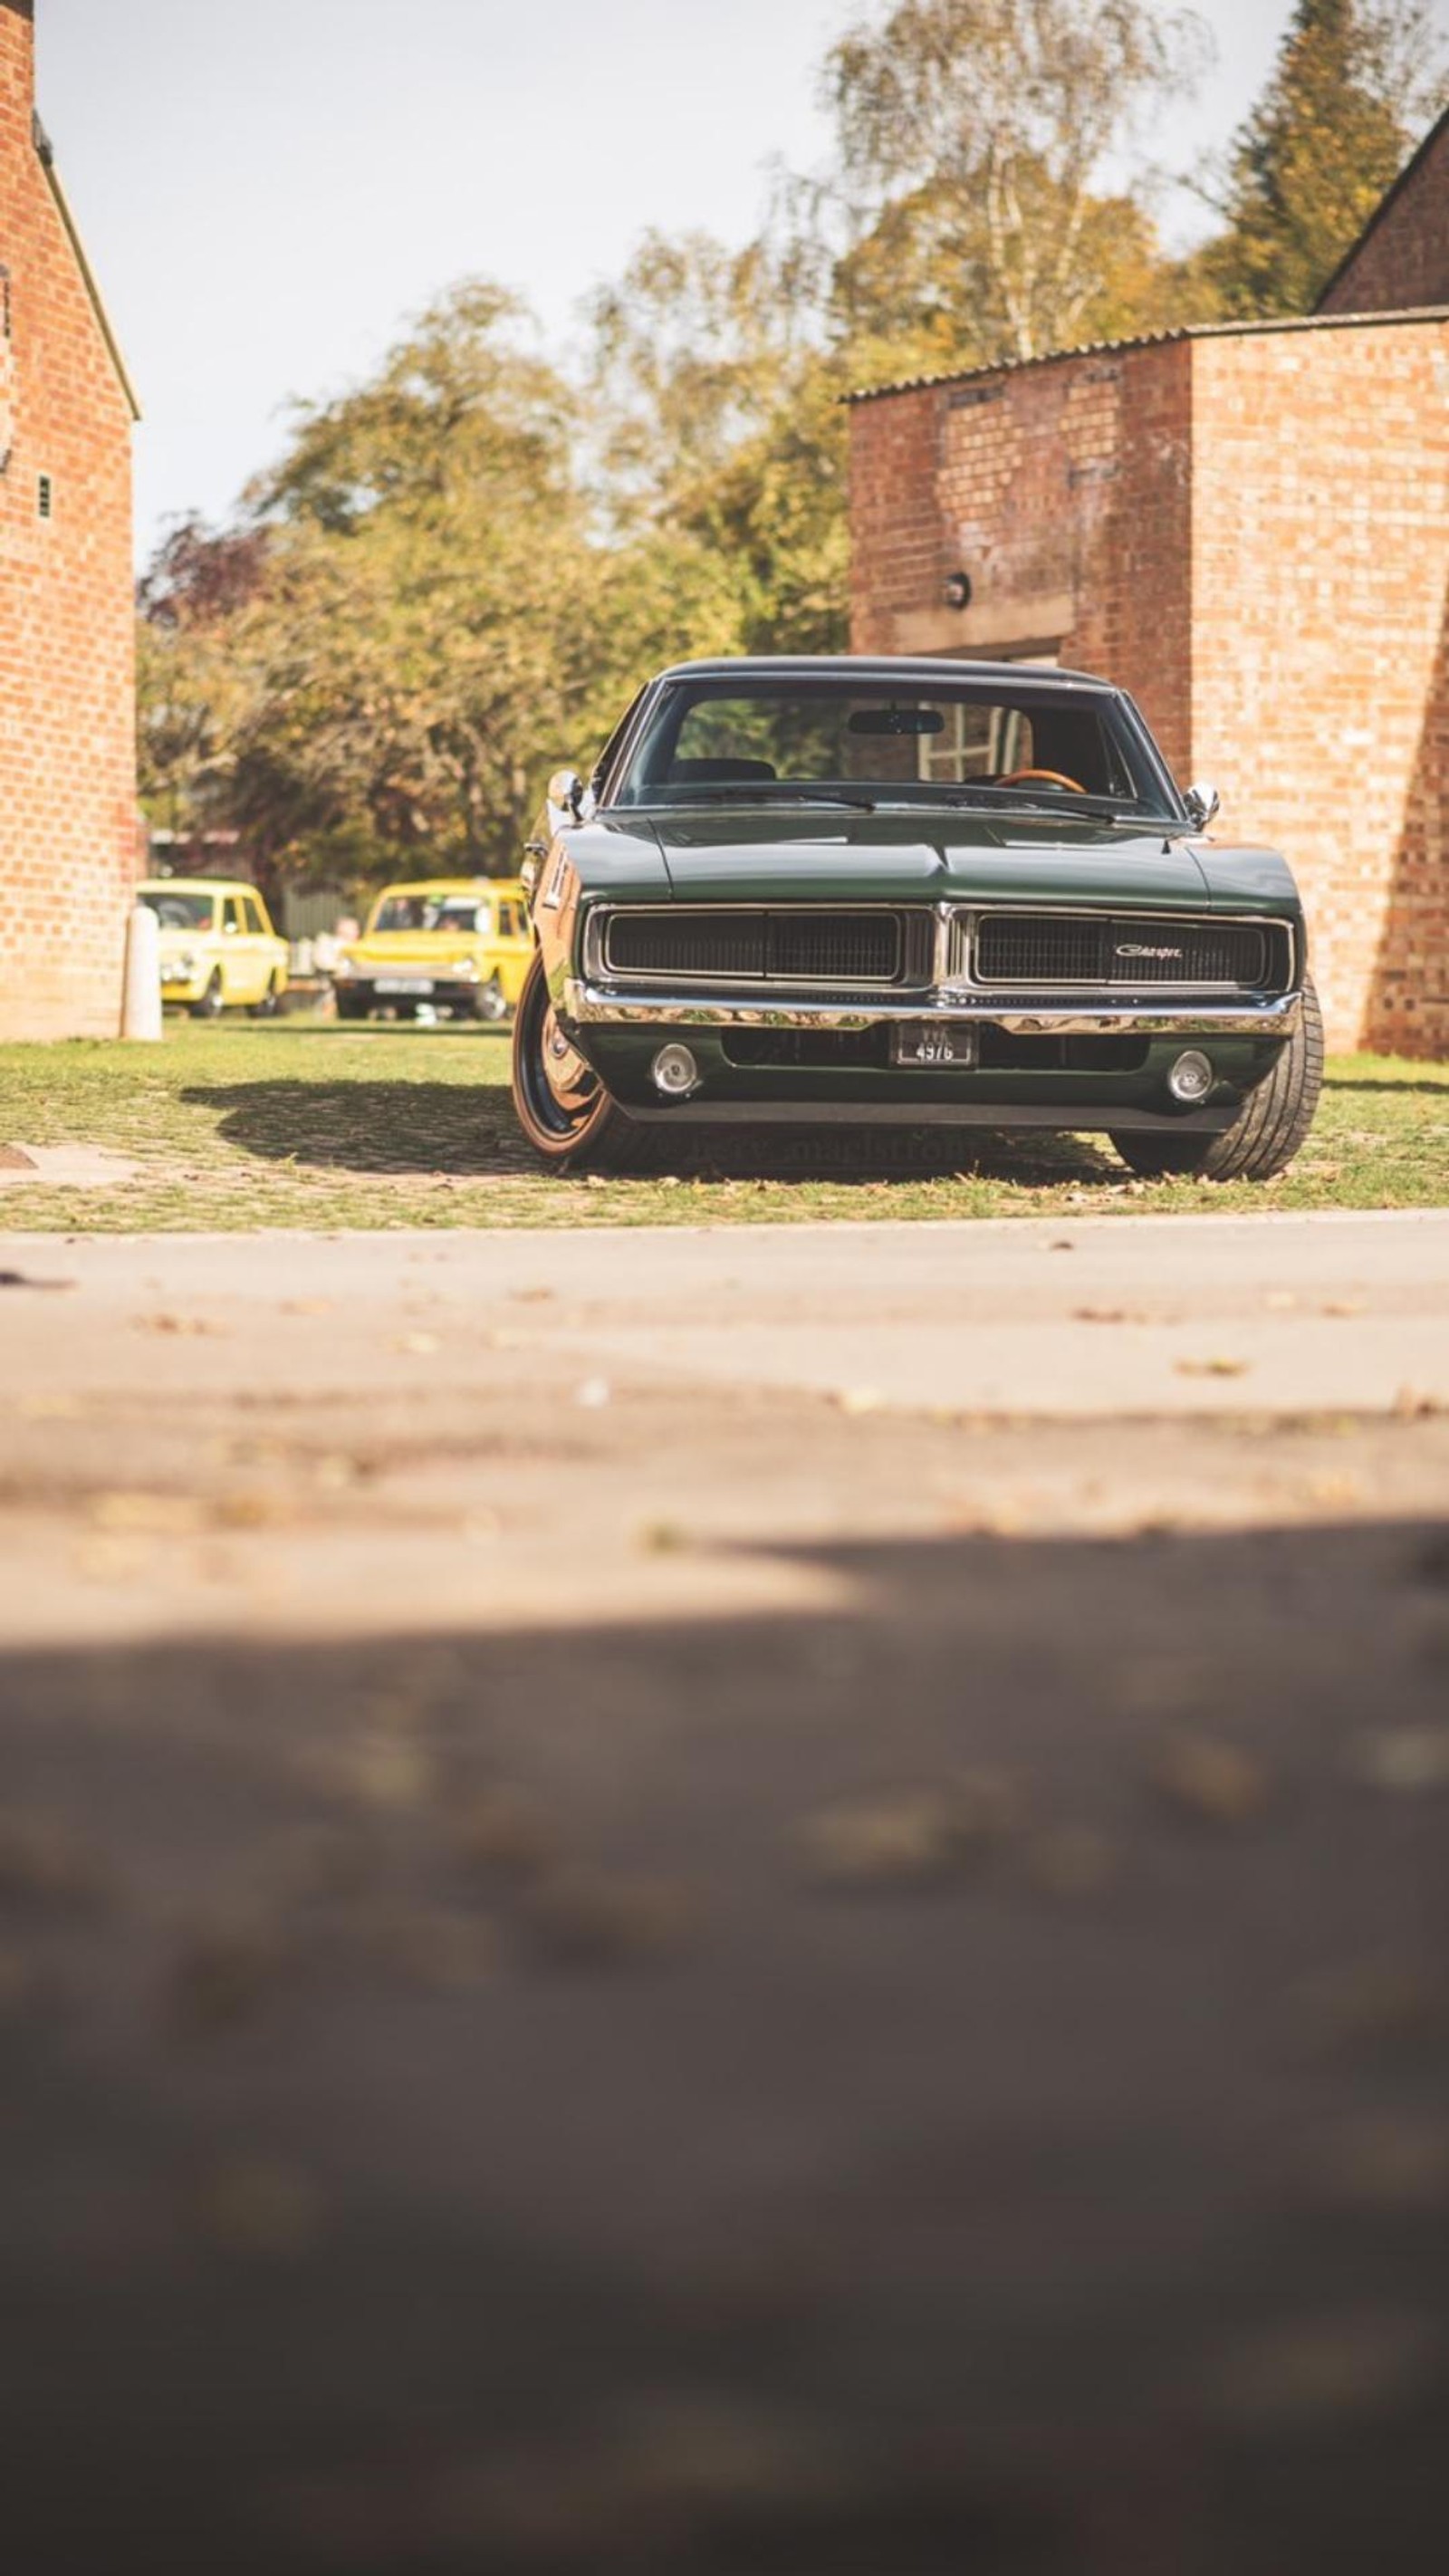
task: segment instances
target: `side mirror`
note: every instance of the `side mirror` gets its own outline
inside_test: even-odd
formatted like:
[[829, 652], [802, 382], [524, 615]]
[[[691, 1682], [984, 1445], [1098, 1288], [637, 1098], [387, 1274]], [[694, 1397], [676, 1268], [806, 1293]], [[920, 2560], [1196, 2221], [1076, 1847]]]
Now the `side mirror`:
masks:
[[584, 820], [592, 809], [592, 795], [576, 772], [568, 768], [560, 768], [551, 775], [547, 789], [550, 829], [556, 831]]
[[1189, 786], [1185, 793], [1184, 800], [1191, 822], [1196, 830], [1205, 830], [1219, 812], [1221, 800], [1218, 790], [1210, 783], [1204, 782]]

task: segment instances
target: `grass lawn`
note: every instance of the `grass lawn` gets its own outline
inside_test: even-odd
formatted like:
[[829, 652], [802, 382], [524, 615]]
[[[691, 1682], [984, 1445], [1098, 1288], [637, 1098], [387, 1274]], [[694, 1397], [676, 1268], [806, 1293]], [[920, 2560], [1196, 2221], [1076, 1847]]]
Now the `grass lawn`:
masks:
[[161, 1048], [93, 1043], [0, 1047], [0, 1143], [105, 1147], [138, 1167], [130, 1179], [93, 1188], [13, 1183], [0, 1192], [0, 1225], [10, 1230], [109, 1231], [678, 1223], [880, 1217], [930, 1219], [1037, 1213], [1411, 1207], [1449, 1204], [1449, 1066], [1353, 1056], [1333, 1061], [1318, 1125], [1293, 1170], [1269, 1187], [1133, 1180], [1102, 1140], [1072, 1137], [956, 1138], [923, 1129], [912, 1142], [867, 1135], [861, 1155], [829, 1133], [731, 1146], [712, 1135], [683, 1142], [677, 1171], [658, 1178], [568, 1181], [539, 1172], [515, 1128], [507, 1086], [507, 1032], [347, 1028], [284, 1020], [270, 1025], [169, 1023]]

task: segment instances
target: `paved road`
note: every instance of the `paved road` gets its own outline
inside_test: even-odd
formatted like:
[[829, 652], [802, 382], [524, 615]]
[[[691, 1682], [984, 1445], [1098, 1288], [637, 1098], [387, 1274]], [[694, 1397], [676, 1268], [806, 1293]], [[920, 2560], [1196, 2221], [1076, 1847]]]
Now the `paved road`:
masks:
[[514, 1236], [0, 1242], [0, 2096], [0, 2385], [7, 2555], [30, 2576], [206, 2569], [208, 2576], [632, 2576], [642, 2565], [688, 2576], [1419, 2576], [1449, 2559], [1449, 1516], [1449, 1216]]
[[314, 1335], [290, 1332], [271, 1354], [285, 1376], [345, 1387], [373, 1357], [364, 1339], [422, 1296], [478, 1320], [530, 1301], [511, 1348], [549, 1363], [607, 1354], [710, 1382], [832, 1392], [869, 1386], [891, 1405], [987, 1409], [1052, 1417], [1237, 1412], [1244, 1405], [1391, 1410], [1407, 1390], [1449, 1403], [1449, 1211], [1352, 1215], [1000, 1221], [953, 1224], [463, 1234], [106, 1239], [0, 1238], [5, 1265], [72, 1290], [65, 1335], [52, 1337], [44, 1307], [21, 1307], [13, 1347], [41, 1372], [106, 1373], [106, 1325], [169, 1299], [222, 1327], [271, 1326], [280, 1300], [312, 1302], [326, 1319]]

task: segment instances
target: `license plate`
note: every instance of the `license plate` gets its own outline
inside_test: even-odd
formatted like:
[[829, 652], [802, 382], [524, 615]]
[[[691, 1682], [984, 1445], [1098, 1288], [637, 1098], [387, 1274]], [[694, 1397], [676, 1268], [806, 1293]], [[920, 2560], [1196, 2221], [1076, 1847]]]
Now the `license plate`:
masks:
[[400, 996], [416, 996], [431, 995], [435, 988], [434, 979], [419, 977], [380, 977], [375, 979], [374, 990], [380, 994]]
[[973, 1067], [977, 1061], [977, 1028], [970, 1023], [945, 1021], [897, 1023], [893, 1033], [893, 1059], [897, 1064], [924, 1067]]

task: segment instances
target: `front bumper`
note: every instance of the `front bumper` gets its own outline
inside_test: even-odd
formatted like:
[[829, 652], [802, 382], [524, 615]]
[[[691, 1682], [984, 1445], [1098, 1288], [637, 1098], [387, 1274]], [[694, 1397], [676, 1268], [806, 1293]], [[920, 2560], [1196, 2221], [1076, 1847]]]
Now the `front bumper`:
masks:
[[941, 986], [906, 998], [812, 997], [765, 1003], [726, 993], [640, 993], [569, 978], [564, 985], [562, 1018], [579, 1029], [599, 1024], [717, 1028], [857, 1030], [884, 1023], [939, 1019], [989, 1024], [1015, 1035], [1071, 1036], [1108, 1035], [1190, 1040], [1215, 1037], [1277, 1040], [1293, 1035], [1301, 1019], [1301, 997], [1295, 993], [1207, 1003], [1140, 997], [1056, 999]]
[[[1300, 995], [1160, 996], [1135, 993], [1011, 994], [942, 984], [906, 994], [831, 993], [769, 997], [714, 989], [640, 992], [574, 975], [561, 980], [557, 1007], [561, 1025], [630, 1117], [690, 1124], [821, 1121], [1212, 1133], [1228, 1126], [1301, 1021]], [[775, 1061], [731, 1053], [731, 1032], [838, 1033], [847, 1051], [852, 1033], [884, 1033], [893, 1025], [934, 1020], [972, 1024], [982, 1035], [977, 1062], [941, 1069], [892, 1063], [884, 1046], [876, 1059]], [[664, 1100], [652, 1076], [653, 1060], [666, 1033], [687, 1040], [698, 1063], [697, 1087], [684, 1098]], [[1168, 1080], [1177, 1055], [1189, 1044], [1209, 1053], [1216, 1079], [1205, 1102], [1189, 1109], [1174, 1098]]]

